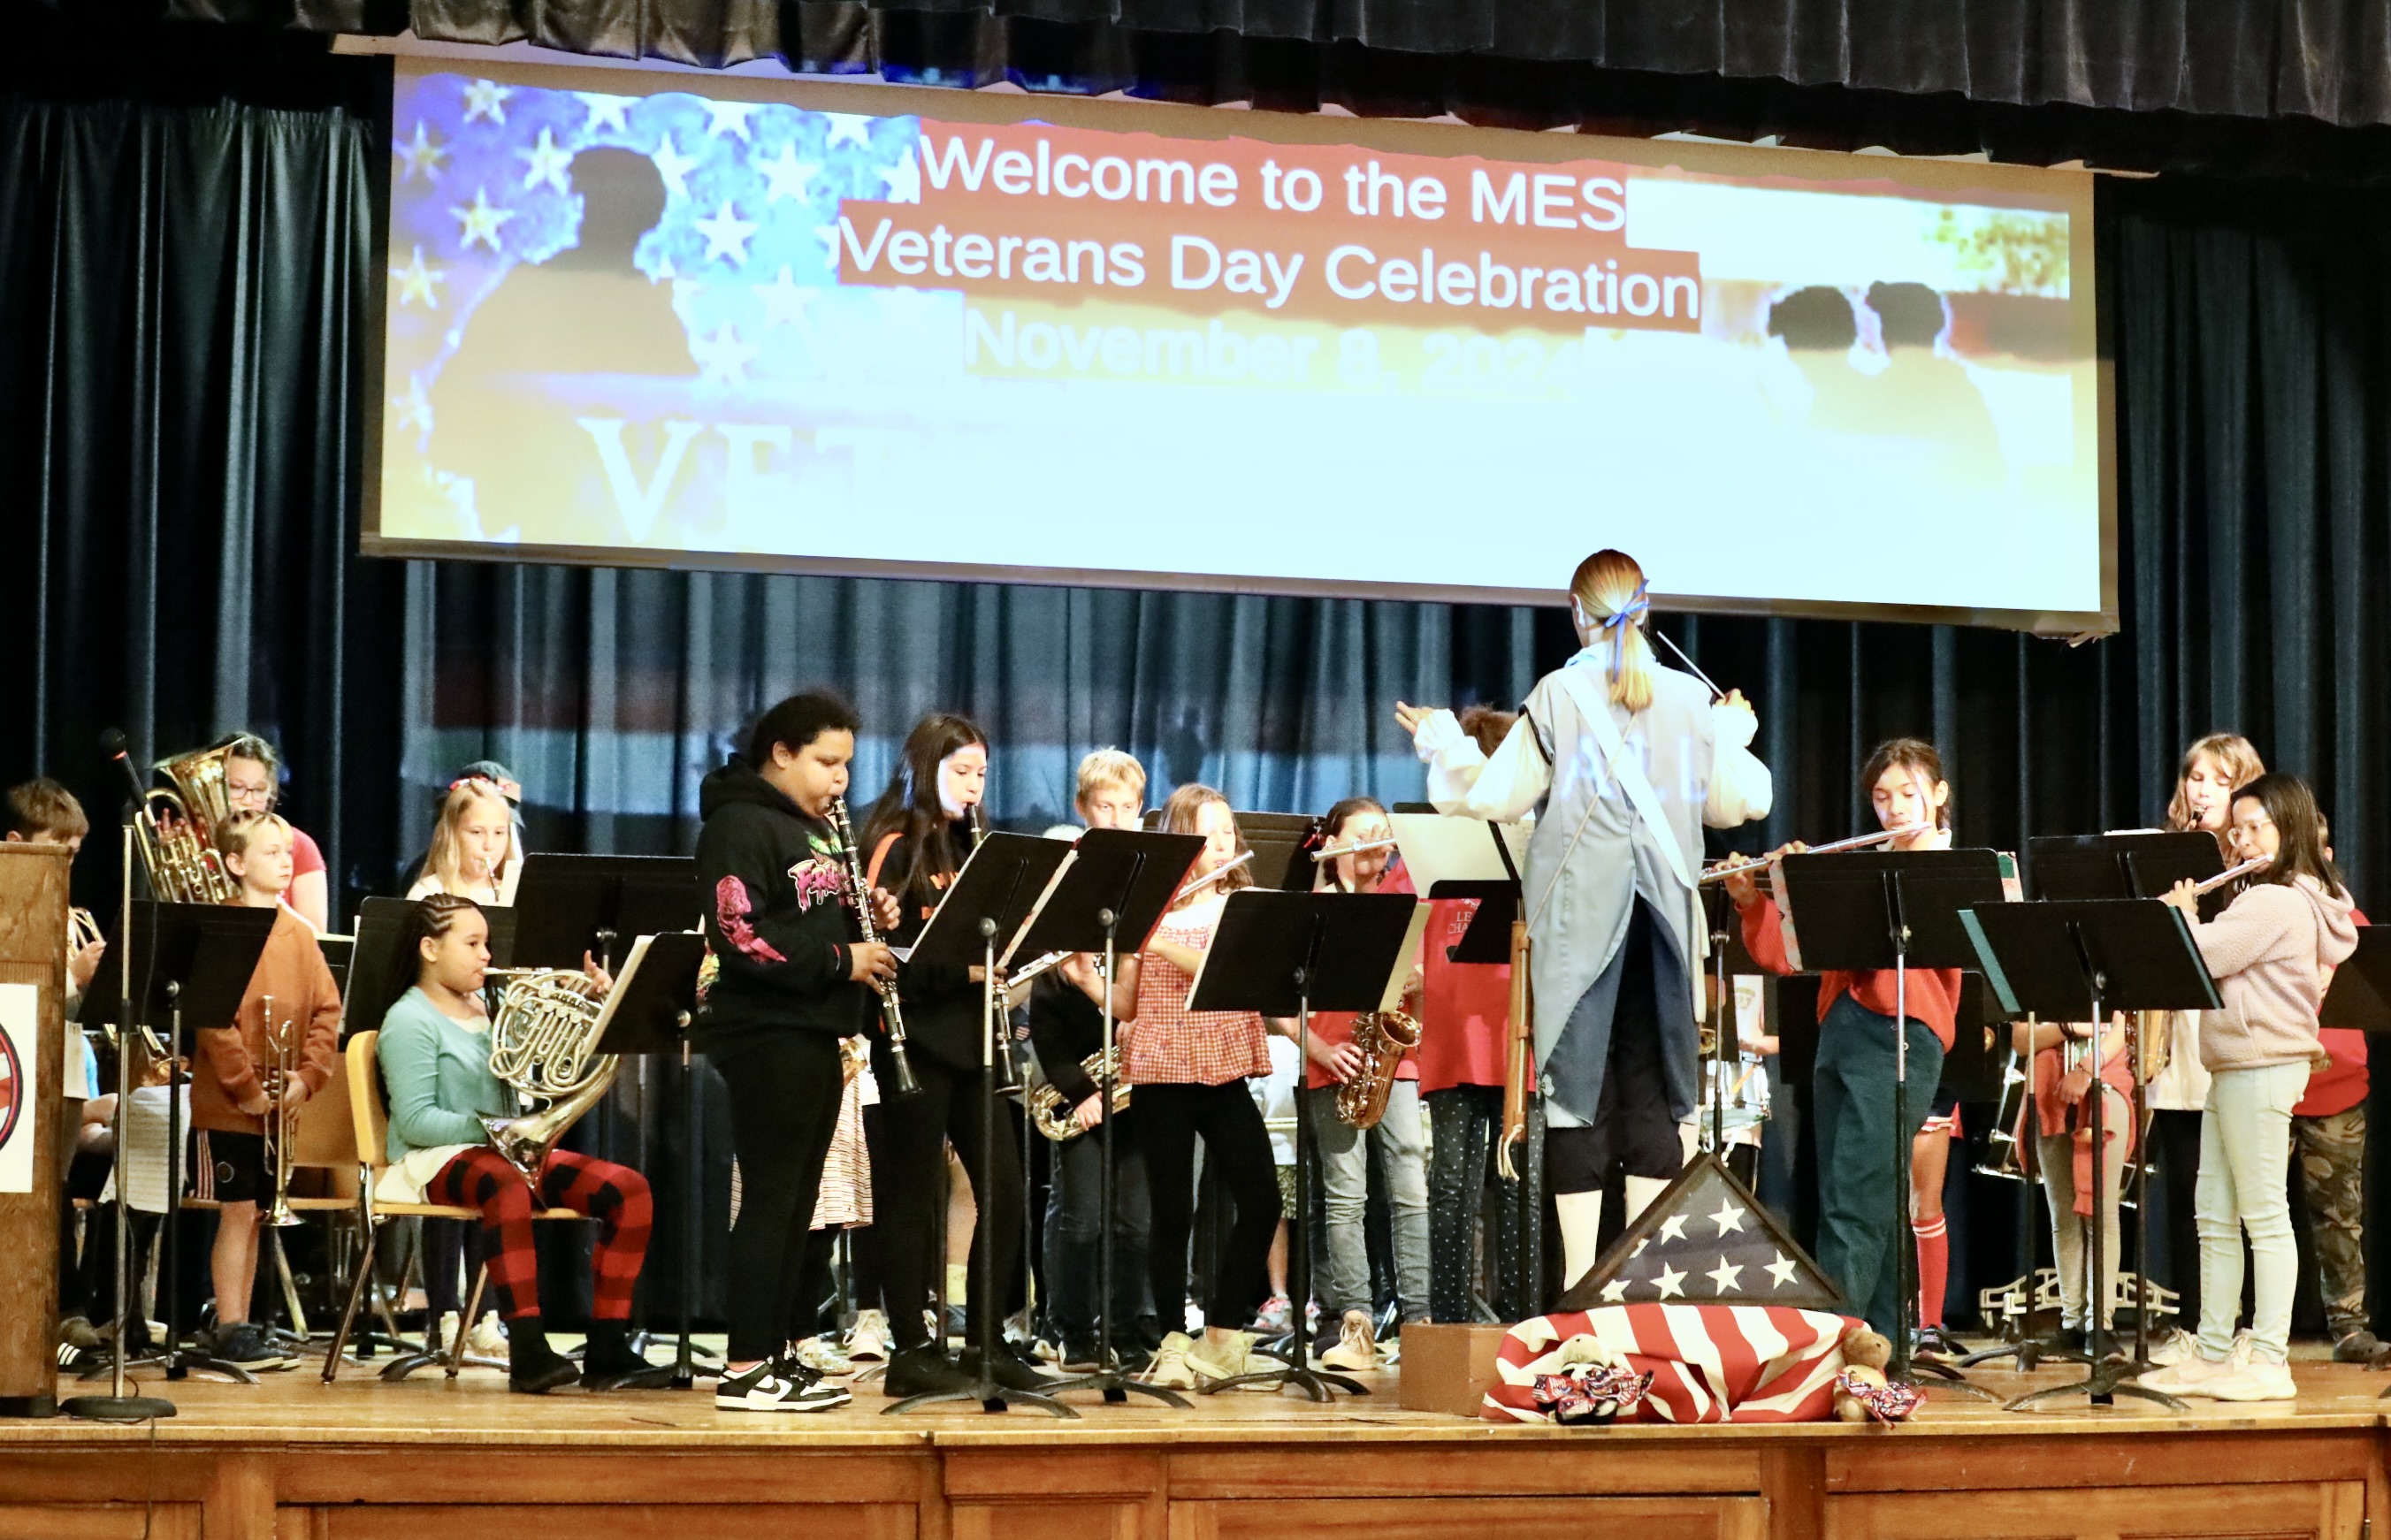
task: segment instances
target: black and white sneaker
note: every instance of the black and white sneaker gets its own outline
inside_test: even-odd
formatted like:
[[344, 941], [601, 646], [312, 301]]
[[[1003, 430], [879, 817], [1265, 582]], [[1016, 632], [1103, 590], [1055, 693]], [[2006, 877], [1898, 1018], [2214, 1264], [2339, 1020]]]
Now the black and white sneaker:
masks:
[[748, 1411], [805, 1413], [826, 1411], [848, 1404], [852, 1398], [845, 1388], [824, 1382], [816, 1371], [785, 1359], [769, 1360], [737, 1376], [726, 1375], [717, 1381], [716, 1403], [717, 1408]]

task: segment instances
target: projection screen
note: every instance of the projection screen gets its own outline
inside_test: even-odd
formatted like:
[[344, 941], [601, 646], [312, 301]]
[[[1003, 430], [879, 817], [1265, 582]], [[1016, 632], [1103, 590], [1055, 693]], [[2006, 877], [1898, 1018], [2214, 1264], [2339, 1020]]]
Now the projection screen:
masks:
[[2114, 629], [2116, 574], [2104, 374], [2097, 351], [2090, 177], [2022, 168], [922, 89], [523, 66], [507, 72], [403, 58], [394, 83], [381, 432], [363, 542], [368, 553], [1553, 603], [1579, 558], [1607, 544], [1632, 550], [1673, 609], [1963, 620], [2063, 634]]

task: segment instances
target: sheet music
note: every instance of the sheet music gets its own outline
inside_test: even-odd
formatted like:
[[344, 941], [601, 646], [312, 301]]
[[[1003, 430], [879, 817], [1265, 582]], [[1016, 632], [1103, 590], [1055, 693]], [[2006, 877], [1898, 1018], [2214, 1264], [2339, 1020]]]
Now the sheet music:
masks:
[[[163, 1085], [136, 1088], [124, 1113], [125, 1149], [120, 1152], [98, 1200], [102, 1205], [114, 1200], [119, 1174], [128, 1173], [129, 1204], [136, 1213], [163, 1213], [167, 1208], [167, 1155], [169, 1141], [168, 1092]], [[182, 1123], [187, 1139], [189, 1132], [189, 1085], [181, 1086]], [[192, 1174], [187, 1158], [180, 1167], [184, 1185], [187, 1191]]]

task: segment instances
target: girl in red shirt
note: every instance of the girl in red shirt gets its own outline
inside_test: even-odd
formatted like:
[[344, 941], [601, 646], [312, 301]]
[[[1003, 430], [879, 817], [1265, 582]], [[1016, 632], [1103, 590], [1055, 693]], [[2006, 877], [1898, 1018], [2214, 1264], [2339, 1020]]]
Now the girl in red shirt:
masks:
[[[1891, 969], [1822, 974], [1817, 1002], [1820, 1030], [1811, 1088], [1819, 1167], [1820, 1213], [1816, 1253], [1820, 1265], [1877, 1330], [1889, 1335], [1900, 1326], [1897, 1283], [1902, 1269], [1895, 1247], [1914, 1244], [1895, 1222], [1898, 1173], [1886, 1152], [1894, 1145], [1896, 977]], [[1880, 743], [1861, 772], [1880, 825], [1886, 829], [1918, 829], [1889, 847], [1897, 850], [1945, 849], [1950, 845], [1951, 794], [1937, 749], [1924, 740], [1906, 737]], [[1906, 1124], [1900, 1137], [1914, 1142], [1930, 1110], [1945, 1056], [1953, 1043], [1960, 978], [1958, 969], [1909, 969], [1906, 993]], [[1784, 915], [1748, 872], [1726, 879], [1747, 947], [1761, 967], [1782, 975], [1799, 970]], [[1798, 842], [1773, 853], [1799, 853]]]

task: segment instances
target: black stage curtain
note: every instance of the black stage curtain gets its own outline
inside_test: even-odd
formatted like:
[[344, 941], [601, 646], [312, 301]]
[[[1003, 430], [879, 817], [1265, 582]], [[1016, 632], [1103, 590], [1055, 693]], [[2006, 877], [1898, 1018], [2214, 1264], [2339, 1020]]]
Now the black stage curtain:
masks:
[[526, 42], [567, 52], [717, 67], [769, 58], [806, 73], [873, 74], [907, 83], [1131, 96], [1307, 111], [1329, 103], [1367, 115], [1457, 116], [1474, 122], [1635, 134], [1686, 128], [1746, 140], [1770, 135], [1826, 148], [1881, 145], [1908, 153], [1968, 153], [2040, 163], [2084, 158], [2116, 166], [2246, 168], [2256, 160], [2299, 173], [2327, 162], [2350, 174], [2372, 174], [2384, 154], [2328, 129], [2391, 124], [2391, 26], [2379, 8], [2338, 0], [2135, 0], [2062, 7], [2024, 0], [1920, 5], [1914, 0], [1738, 0], [1704, 6], [1662, 0], [162, 0], [167, 15], [276, 31], [392, 34], [476, 44]]
[[[1063, 812], [1072, 759], [1106, 742], [1137, 751], [1158, 781], [1216, 779], [1245, 805], [1316, 810], [1354, 787], [1402, 801], [1419, 784], [1389, 716], [1393, 699], [1512, 701], [1570, 646], [1557, 611], [752, 576], [385, 563], [353, 557], [361, 437], [379, 421], [362, 366], [380, 159], [355, 112], [44, 103], [0, 103], [0, 507], [6, 507], [11, 600], [1, 610], [0, 777], [58, 774], [105, 816], [117, 800], [91, 742], [111, 722], [161, 752], [245, 725], [278, 738], [291, 761], [285, 806], [333, 855], [342, 914], [364, 893], [393, 891], [455, 765], [494, 752], [522, 775], [536, 848], [679, 852], [694, 836], [694, 785], [746, 714], [788, 686], [825, 678], [854, 691], [871, 720], [860, 795], [872, 789], [907, 720], [935, 704], [980, 716], [998, 744], [993, 813], [1033, 828]], [[2185, 180], [2103, 188], [2103, 273], [2117, 379], [2123, 634], [2079, 648], [1993, 633], [1828, 622], [1663, 618], [1712, 675], [1754, 696], [1781, 791], [1777, 815], [1734, 842], [1837, 836], [1861, 825], [1854, 766], [1878, 737], [1922, 732], [1948, 750], [1964, 840], [2015, 850], [2024, 835], [2155, 822], [2182, 742], [2212, 727], [2238, 727], [2319, 788], [2360, 898], [2379, 905], [2391, 854], [2379, 744], [2391, 736], [2380, 602], [2386, 577], [2391, 199]], [[675, 1190], [653, 1105], [674, 1083], [635, 1076], [612, 1135], [645, 1145], [661, 1189]], [[1680, 512], [1605, 508], [1592, 489], [1585, 508], [1514, 511], [1585, 519], [1589, 541], [1633, 545], [1635, 521]], [[106, 902], [108, 853], [77, 872], [85, 902]]]

